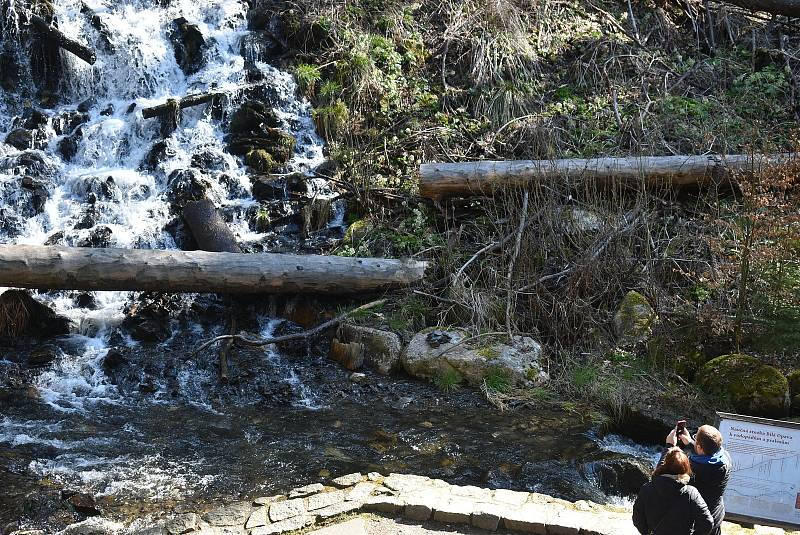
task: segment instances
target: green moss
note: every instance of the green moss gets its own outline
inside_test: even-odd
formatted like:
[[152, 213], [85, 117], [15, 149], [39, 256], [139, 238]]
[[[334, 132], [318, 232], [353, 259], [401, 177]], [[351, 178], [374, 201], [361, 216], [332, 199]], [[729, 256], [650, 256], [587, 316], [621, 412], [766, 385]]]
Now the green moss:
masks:
[[648, 300], [641, 293], [634, 291], [629, 291], [624, 297], [614, 318], [614, 322], [617, 334], [622, 344], [631, 344], [640, 341], [649, 335], [656, 316], [654, 311]]
[[480, 356], [489, 360], [495, 359], [500, 356], [500, 352], [498, 348], [493, 346], [489, 346], [480, 348], [475, 351]]
[[247, 165], [260, 172], [265, 173], [270, 173], [279, 167], [279, 165], [275, 160], [269, 151], [262, 149], [257, 149], [249, 151], [245, 156], [244, 160]]
[[343, 243], [347, 245], [356, 245], [364, 239], [374, 228], [374, 223], [369, 219], [362, 219], [352, 222], [348, 227], [344, 236]]
[[731, 354], [717, 357], [706, 363], [697, 374], [697, 382], [704, 391], [720, 399], [727, 400], [738, 411], [748, 414], [768, 416], [781, 416], [785, 413], [789, 387], [787, 380], [780, 371], [773, 367], [765, 364], [753, 357], [741, 354]]

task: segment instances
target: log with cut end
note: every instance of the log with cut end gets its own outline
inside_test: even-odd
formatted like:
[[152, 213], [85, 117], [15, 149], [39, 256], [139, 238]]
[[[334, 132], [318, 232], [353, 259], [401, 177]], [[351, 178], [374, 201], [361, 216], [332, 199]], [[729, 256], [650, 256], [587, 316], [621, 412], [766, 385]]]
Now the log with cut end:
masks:
[[795, 154], [777, 154], [771, 155], [695, 155], [641, 157], [545, 160], [503, 161], [484, 161], [457, 163], [427, 163], [420, 166], [420, 195], [433, 199], [486, 194], [507, 187], [519, 187], [542, 180], [592, 180], [602, 183], [621, 183], [658, 185], [682, 185], [707, 183], [731, 172], [757, 170], [767, 166], [782, 164], [794, 160]]
[[34, 14], [30, 14], [30, 20], [34, 27], [47, 38], [51, 40], [59, 47], [73, 54], [82, 60], [92, 65], [96, 62], [96, 57], [95, 52], [85, 45], [82, 44], [77, 41], [66, 36], [61, 31], [47, 23], [43, 18]]
[[792, 17], [800, 17], [800, 0], [721, 0], [725, 3], [733, 4], [752, 11], [760, 11]]
[[0, 245], [0, 287], [51, 289], [181, 292], [253, 294], [264, 293], [296, 293], [349, 294], [401, 287], [421, 281], [427, 264], [421, 261], [373, 258], [358, 258], [312, 255], [251, 254], [197, 251], [72, 248], [58, 246]]
[[233, 233], [219, 214], [213, 202], [206, 198], [196, 201], [188, 202], [183, 210], [183, 216], [199, 248], [204, 251], [242, 253]]

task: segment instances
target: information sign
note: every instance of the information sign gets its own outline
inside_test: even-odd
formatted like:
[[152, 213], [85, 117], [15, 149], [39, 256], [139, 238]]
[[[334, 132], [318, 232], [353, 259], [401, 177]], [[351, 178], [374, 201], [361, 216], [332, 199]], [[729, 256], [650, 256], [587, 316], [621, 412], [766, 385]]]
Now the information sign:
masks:
[[732, 519], [765, 520], [778, 525], [800, 526], [800, 423], [773, 420], [723, 413], [718, 413], [721, 420], [719, 428], [724, 440], [724, 446], [731, 458], [732, 464], [731, 477], [724, 496], [727, 517]]

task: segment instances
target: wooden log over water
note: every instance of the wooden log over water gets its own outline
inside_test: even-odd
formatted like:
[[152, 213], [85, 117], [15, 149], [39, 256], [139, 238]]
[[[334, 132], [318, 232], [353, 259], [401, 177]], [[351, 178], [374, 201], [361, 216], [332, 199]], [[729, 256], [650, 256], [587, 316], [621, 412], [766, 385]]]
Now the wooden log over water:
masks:
[[594, 180], [601, 183], [629, 183], [633, 185], [644, 183], [655, 186], [670, 185], [704, 184], [736, 171], [757, 171], [767, 166], [787, 163], [797, 156], [793, 154], [777, 154], [773, 155], [689, 155], [642, 157], [544, 160], [504, 161], [484, 161], [457, 163], [428, 163], [420, 165], [420, 195], [433, 199], [488, 194], [498, 188], [522, 186], [540, 180]]
[[58, 246], [0, 245], [0, 286], [23, 288], [52, 289], [182, 292], [250, 294], [269, 293], [353, 294], [405, 286], [420, 281], [424, 275], [427, 264], [421, 261], [372, 258], [356, 258], [313, 255], [251, 254], [199, 251], [74, 248]]
[[219, 91], [209, 92], [195, 95], [190, 95], [180, 99], [169, 99], [166, 103], [143, 109], [142, 112], [143, 118], [147, 119], [162, 116], [171, 113], [174, 109], [176, 100], [179, 109], [184, 109], [190, 107], [197, 106], [212, 101], [215, 97], [225, 94]]
[[192, 233], [199, 248], [205, 251], [238, 253], [242, 252], [233, 233], [219, 214], [213, 202], [208, 198], [200, 200], [188, 202], [183, 210], [183, 217]]
[[46, 38], [50, 39], [61, 48], [68, 51], [92, 66], [96, 61], [96, 55], [90, 48], [64, 35], [61, 31], [47, 23], [43, 18], [35, 14], [29, 14], [30, 20], [36, 30], [45, 35]]
[[736, 5], [740, 7], [754, 11], [760, 11], [792, 17], [800, 17], [800, 0], [721, 0], [722, 2]]

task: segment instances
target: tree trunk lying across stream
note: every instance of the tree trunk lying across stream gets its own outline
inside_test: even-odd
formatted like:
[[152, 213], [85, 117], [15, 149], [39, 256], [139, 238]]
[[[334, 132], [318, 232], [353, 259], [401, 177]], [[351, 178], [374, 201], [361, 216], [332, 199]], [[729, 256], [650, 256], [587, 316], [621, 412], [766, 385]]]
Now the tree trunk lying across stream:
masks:
[[760, 11], [793, 17], [800, 17], [800, 0], [721, 0], [725, 3], [732, 4], [754, 11]]
[[96, 62], [96, 55], [90, 48], [64, 35], [61, 31], [47, 23], [43, 18], [35, 14], [29, 14], [30, 20], [34, 27], [61, 48], [68, 51], [84, 61], [92, 65]]
[[565, 180], [588, 179], [603, 183], [628, 183], [635, 185], [643, 182], [652, 186], [702, 184], [726, 176], [729, 172], [758, 170], [770, 165], [775, 165], [789, 162], [797, 155], [791, 154], [770, 155], [691, 155], [618, 158], [610, 157], [583, 159], [500, 161], [484, 161], [453, 163], [428, 163], [420, 165], [420, 195], [434, 199], [487, 194], [498, 188], [523, 186], [538, 180]]
[[342, 294], [366, 292], [409, 285], [422, 279], [427, 265], [422, 261], [370, 258], [356, 258], [314, 255], [250, 254], [200, 251], [73, 248], [57, 246], [0, 245], [0, 286], [45, 289], [104, 290], [257, 294], [262, 293], [299, 293]]

